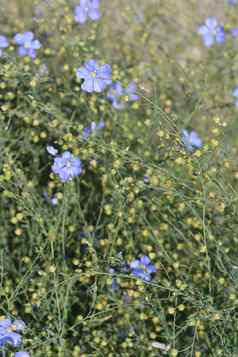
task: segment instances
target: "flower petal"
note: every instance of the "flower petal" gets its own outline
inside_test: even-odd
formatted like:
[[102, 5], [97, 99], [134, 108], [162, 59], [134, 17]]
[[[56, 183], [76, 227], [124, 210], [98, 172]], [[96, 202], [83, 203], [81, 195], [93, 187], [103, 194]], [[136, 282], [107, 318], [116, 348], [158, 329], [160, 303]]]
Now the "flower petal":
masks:
[[203, 36], [203, 39], [205, 46], [209, 48], [214, 42], [214, 38], [213, 35], [212, 35], [209, 33], [207, 33], [207, 34]]
[[78, 7], [77, 11], [75, 13], [75, 18], [76, 22], [81, 23], [79, 24], [84, 24], [86, 22], [87, 18], [87, 13], [82, 7]]
[[90, 79], [86, 79], [82, 85], [81, 87], [82, 89], [83, 90], [87, 92], [92, 93], [94, 89], [94, 79], [92, 78]]
[[3, 319], [5, 320], [0, 320], [0, 328], [2, 328], [6, 329], [10, 327], [12, 323], [10, 319]]
[[91, 19], [95, 21], [99, 19], [101, 16], [100, 11], [96, 8], [91, 8], [89, 11], [88, 15]]
[[205, 22], [205, 23], [209, 30], [215, 30], [218, 24], [216, 18], [214, 17], [208, 17], [206, 21]]
[[90, 75], [89, 71], [85, 68], [83, 67], [79, 68], [78, 68], [76, 72], [77, 77], [81, 79], [85, 79], [89, 77]]
[[18, 351], [20, 352], [16, 352], [14, 356], [15, 357], [30, 357], [30, 354], [28, 352], [24, 351]]

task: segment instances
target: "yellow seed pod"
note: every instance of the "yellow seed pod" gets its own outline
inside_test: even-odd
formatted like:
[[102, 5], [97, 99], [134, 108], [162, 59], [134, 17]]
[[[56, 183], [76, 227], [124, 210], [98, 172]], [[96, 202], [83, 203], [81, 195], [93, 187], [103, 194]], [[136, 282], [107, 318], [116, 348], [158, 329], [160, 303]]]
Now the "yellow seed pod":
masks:
[[24, 231], [20, 228], [18, 228], [15, 230], [15, 234], [18, 236], [21, 236], [23, 232]]
[[10, 222], [15, 225], [15, 223], [16, 225], [18, 221], [16, 217], [12, 217], [14, 218], [11, 218]]
[[[46, 55], [50, 55], [52, 51], [51, 50], [50, 48], [46, 48], [44, 51], [45, 56]], [[61, 48], [62, 52], [65, 52], [65, 48]]]
[[178, 210], [181, 212], [185, 209], [186, 205], [184, 203], [180, 203], [178, 206]]
[[76, 232], [75, 231], [75, 227], [76, 226], [70, 225], [68, 229], [70, 233]]
[[157, 255], [155, 254], [157, 253], [151, 252], [149, 253], [149, 257], [151, 260], [155, 259]]
[[160, 322], [160, 318], [158, 317], [153, 317], [152, 320], [154, 324], [159, 324]]
[[108, 204], [104, 206], [104, 210], [107, 215], [111, 215], [112, 213], [112, 206]]
[[38, 135], [34, 135], [33, 138], [33, 142], [35, 143], [39, 142], [40, 139]]
[[30, 86], [34, 88], [36, 87], [37, 83], [35, 79], [34, 79], [30, 82]]
[[201, 157], [202, 154], [201, 150], [196, 150], [194, 154], [194, 156], [199, 157]]
[[95, 169], [96, 167], [97, 169], [97, 161], [95, 160], [91, 160], [90, 162], [90, 166]]
[[22, 221], [24, 217], [23, 213], [20, 213], [20, 212], [16, 214], [16, 218], [18, 221]]
[[184, 159], [182, 157], [178, 157], [175, 161], [176, 164], [181, 165], [185, 163]]
[[174, 307], [169, 307], [167, 311], [168, 311], [168, 314], [173, 315], [174, 315], [176, 311]]
[[179, 352], [175, 349], [172, 349], [170, 352], [170, 356], [173, 357], [177, 357], [178, 353]]
[[213, 119], [216, 124], [220, 124], [221, 121], [219, 117], [217, 116], [213, 118]]
[[56, 266], [52, 265], [49, 267], [49, 271], [50, 273], [54, 273], [56, 270]]
[[123, 240], [120, 238], [118, 238], [116, 242], [117, 246], [121, 246], [123, 244]]
[[35, 119], [32, 124], [35, 128], [36, 127], [40, 125], [40, 123], [38, 119]]
[[80, 263], [79, 259], [74, 258], [72, 262], [74, 264], [72, 265], [78, 266]]
[[163, 231], [168, 231], [169, 227], [167, 223], [162, 223], [160, 226], [160, 230]]
[[40, 137], [43, 139], [47, 138], [47, 133], [44, 131], [40, 133]]
[[142, 232], [143, 237], [149, 237], [150, 233], [148, 229], [144, 229]]
[[211, 142], [211, 146], [215, 148], [219, 145], [219, 143], [216, 139], [212, 139]]
[[159, 184], [159, 178], [156, 176], [154, 175], [152, 176], [150, 181], [153, 186], [158, 186]]
[[225, 284], [225, 280], [224, 277], [220, 277], [218, 280], [218, 281], [220, 285], [224, 285]]
[[221, 317], [219, 313], [215, 313], [212, 317], [212, 318], [213, 321], [217, 321], [221, 319]]

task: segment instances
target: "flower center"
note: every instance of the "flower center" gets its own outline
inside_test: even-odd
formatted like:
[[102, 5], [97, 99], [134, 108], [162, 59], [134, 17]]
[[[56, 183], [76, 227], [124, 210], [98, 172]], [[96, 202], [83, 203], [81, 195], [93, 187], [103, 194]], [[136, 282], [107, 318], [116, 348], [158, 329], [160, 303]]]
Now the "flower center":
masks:
[[145, 273], [147, 271], [146, 266], [144, 264], [140, 264], [139, 268], [143, 270]]
[[92, 71], [94, 72], [91, 72], [91, 76], [94, 78], [95, 78], [97, 74], [96, 71]]
[[129, 101], [129, 96], [124, 96], [124, 101], [127, 102]]
[[24, 45], [25, 48], [28, 49], [30, 48], [30, 42], [25, 42]]
[[72, 166], [72, 162], [71, 161], [67, 161], [66, 166], [69, 170]]

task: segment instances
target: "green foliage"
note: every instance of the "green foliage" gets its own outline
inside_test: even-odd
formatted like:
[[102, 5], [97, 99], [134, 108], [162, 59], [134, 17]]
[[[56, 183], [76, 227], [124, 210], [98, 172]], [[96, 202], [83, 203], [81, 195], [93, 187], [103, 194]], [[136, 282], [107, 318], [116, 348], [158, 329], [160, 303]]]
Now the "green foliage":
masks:
[[[17, 57], [14, 42], [0, 61], [0, 194], [0, 268], [1, 315], [20, 318], [26, 322], [27, 329], [24, 335], [24, 348], [34, 356], [84, 357], [89, 356], [169, 356], [173, 357], [238, 356], [237, 345], [238, 267], [237, 156], [235, 112], [230, 94], [234, 87], [233, 68], [235, 61], [234, 47], [229, 42], [222, 53], [217, 46], [207, 54], [196, 34], [197, 23], [186, 33], [190, 44], [199, 58], [184, 54], [181, 60], [181, 47], [170, 39], [169, 30], [177, 31], [170, 15], [170, 4], [158, 6], [155, 1], [132, 4], [122, 1], [104, 2], [102, 21], [80, 27], [73, 19], [74, 4], [62, 0], [43, 5], [44, 16], [36, 21], [33, 14], [34, 4], [17, 1], [3, 4], [9, 16], [2, 15], [2, 32], [9, 36], [32, 28], [44, 45], [36, 59]], [[138, 83], [140, 101], [126, 106], [123, 111], [116, 111], [104, 94], [87, 94], [81, 90], [81, 82], [76, 79], [75, 70], [91, 57], [113, 65], [113, 80], [121, 80], [125, 86], [133, 79]], [[46, 145], [54, 145], [62, 153], [67, 150], [80, 157], [83, 163], [83, 174], [64, 185], [51, 170], [53, 159], [46, 150]], [[128, 263], [146, 254], [158, 269], [151, 282], [145, 282], [131, 274]], [[203, 137], [203, 147], [191, 153], [187, 152], [181, 139], [181, 128], [196, 127]], [[83, 131], [92, 121], [104, 120], [106, 127], [86, 140], [82, 140]], [[58, 203], [54, 207], [45, 196], [57, 198]], [[42, 64], [47, 64], [49, 72], [44, 74]], [[224, 91], [229, 100], [224, 102]], [[140, 8], [144, 15], [140, 21]], [[14, 355], [8, 348], [9, 357]]]

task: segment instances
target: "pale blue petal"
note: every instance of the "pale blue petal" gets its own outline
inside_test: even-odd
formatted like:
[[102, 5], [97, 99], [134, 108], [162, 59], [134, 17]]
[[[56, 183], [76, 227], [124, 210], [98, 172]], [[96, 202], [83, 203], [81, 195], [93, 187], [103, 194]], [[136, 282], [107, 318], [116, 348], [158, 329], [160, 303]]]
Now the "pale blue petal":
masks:
[[203, 36], [203, 39], [205, 46], [209, 48], [214, 42], [214, 38], [213, 35], [212, 35], [209, 33], [207, 33], [207, 34]]
[[93, 81], [94, 82], [93, 78], [89, 79], [86, 79], [82, 85], [81, 87], [82, 89], [83, 90], [87, 92], [92, 93], [94, 89], [94, 85]]
[[205, 23], [209, 30], [213, 31], [214, 30], [215, 30], [218, 24], [216, 18], [212, 17], [208, 17], [206, 21], [205, 22]]
[[89, 11], [88, 15], [91, 19], [95, 21], [98, 20], [101, 16], [101, 15], [99, 10], [95, 8], [91, 8]]
[[15, 357], [30, 357], [30, 354], [28, 352], [24, 351], [18, 351], [20, 352], [16, 352], [14, 356]]
[[85, 79], [89, 77], [90, 77], [90, 73], [89, 72], [86, 68], [82, 67], [80, 68], [78, 68], [76, 72], [77, 77], [81, 79]]
[[99, 68], [99, 67], [96, 60], [92, 59], [85, 62], [85, 67], [89, 72], [93, 72], [98, 70]]
[[131, 269], [135, 269], [139, 267], [140, 265], [140, 261], [137, 259], [135, 260], [130, 263], [130, 267]]
[[87, 18], [87, 12], [81, 7], [80, 7], [75, 14], [75, 18], [76, 22], [81, 23], [79, 24], [84, 24], [86, 22]]

